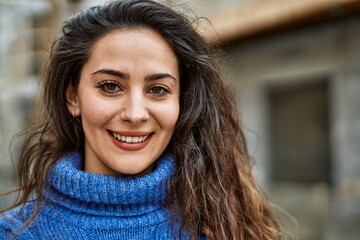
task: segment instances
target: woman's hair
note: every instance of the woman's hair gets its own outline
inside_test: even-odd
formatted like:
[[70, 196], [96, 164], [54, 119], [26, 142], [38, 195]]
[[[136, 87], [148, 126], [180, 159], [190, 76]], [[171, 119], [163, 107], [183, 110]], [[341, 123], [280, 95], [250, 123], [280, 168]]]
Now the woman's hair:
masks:
[[175, 157], [175, 169], [167, 196], [168, 210], [180, 220], [181, 229], [189, 234], [192, 240], [201, 235], [213, 239], [278, 239], [280, 235], [280, 226], [267, 201], [255, 184], [251, 171], [245, 140], [239, 120], [233, 96], [222, 76], [208, 44], [195, 30], [191, 21], [179, 13], [157, 2], [144, 0], [127, 0], [111, 2], [80, 12], [69, 18], [63, 25], [62, 33], [52, 46], [51, 53], [43, 78], [43, 92], [41, 117], [36, 125], [28, 131], [20, 156], [18, 171], [19, 177], [19, 196], [16, 203], [11, 207], [22, 205], [33, 195], [37, 195], [37, 206], [33, 218], [39, 211], [43, 197], [43, 190], [49, 170], [59, 157], [73, 151], [84, 150], [84, 134], [80, 120], [73, 117], [67, 110], [65, 93], [69, 82], [76, 88], [79, 83], [81, 70], [91, 54], [92, 47], [97, 40], [112, 32], [127, 29], [149, 29], [160, 34], [172, 48], [178, 59], [181, 79], [180, 114], [173, 136], [168, 148]]

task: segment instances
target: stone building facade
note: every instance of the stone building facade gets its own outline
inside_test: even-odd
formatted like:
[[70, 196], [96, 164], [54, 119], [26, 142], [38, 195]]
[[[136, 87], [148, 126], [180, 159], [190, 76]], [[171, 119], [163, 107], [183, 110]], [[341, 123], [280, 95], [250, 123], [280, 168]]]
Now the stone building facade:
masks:
[[[225, 48], [225, 62], [231, 84], [235, 90], [244, 125], [247, 129], [247, 135], [250, 151], [256, 161], [255, 171], [258, 178], [268, 190], [270, 198], [284, 206], [298, 218], [303, 228], [303, 239], [357, 239], [360, 235], [355, 226], [360, 223], [360, 142], [360, 58], [357, 54], [360, 50], [360, 19], [356, 16], [271, 34], [247, 41], [235, 42]], [[319, 232], [323, 228], [328, 229]]]

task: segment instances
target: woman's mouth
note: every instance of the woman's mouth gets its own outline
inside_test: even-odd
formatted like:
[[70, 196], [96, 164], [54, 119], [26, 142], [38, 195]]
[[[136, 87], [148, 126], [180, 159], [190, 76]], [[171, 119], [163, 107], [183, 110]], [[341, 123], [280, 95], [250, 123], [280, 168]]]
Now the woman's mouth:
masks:
[[108, 131], [108, 132], [111, 137], [112, 142], [119, 148], [125, 150], [132, 151], [139, 150], [143, 148], [147, 145], [150, 140], [151, 136], [155, 133], [153, 132], [118, 132]]
[[150, 135], [150, 134], [143, 136], [137, 136], [135, 137], [122, 135], [115, 133], [112, 132], [113, 137], [120, 141], [128, 143], [140, 143], [145, 141]]

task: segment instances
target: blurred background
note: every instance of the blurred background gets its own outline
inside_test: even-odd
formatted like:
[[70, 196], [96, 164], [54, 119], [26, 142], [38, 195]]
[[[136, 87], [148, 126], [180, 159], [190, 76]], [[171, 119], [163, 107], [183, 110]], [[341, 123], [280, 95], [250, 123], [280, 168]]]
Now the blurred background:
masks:
[[[188, 0], [161, 1], [182, 8], [184, 3], [199, 16], [206, 16], [212, 23], [202, 20], [198, 25], [199, 31], [213, 44], [221, 49], [221, 62], [224, 73], [234, 91], [245, 130], [250, 153], [254, 161], [254, 175], [272, 202], [288, 211], [298, 222], [301, 239], [312, 240], [360, 240], [360, 16], [360, 0]], [[58, 34], [62, 21], [80, 9], [105, 2], [98, 0], [0, 0], [0, 193], [15, 188], [16, 143], [13, 150], [14, 162], [10, 159], [9, 144], [14, 135], [36, 117], [36, 98], [38, 91], [38, 79], [53, 40]], [[10, 205], [12, 195], [0, 199], [0, 210]], [[291, 230], [296, 230], [295, 224], [285, 220]]]

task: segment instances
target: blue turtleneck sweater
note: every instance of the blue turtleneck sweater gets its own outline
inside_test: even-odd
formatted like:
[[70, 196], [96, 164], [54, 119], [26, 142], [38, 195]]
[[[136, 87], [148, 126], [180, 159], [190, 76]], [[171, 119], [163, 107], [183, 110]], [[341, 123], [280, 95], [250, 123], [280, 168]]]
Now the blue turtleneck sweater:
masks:
[[177, 239], [177, 235], [170, 225], [169, 215], [164, 203], [167, 186], [173, 169], [173, 158], [169, 155], [165, 155], [159, 159], [157, 167], [153, 172], [148, 175], [137, 178], [108, 176], [89, 173], [82, 171], [83, 160], [81, 154], [77, 153], [61, 158], [50, 171], [48, 176], [49, 188], [45, 190], [45, 198], [38, 216], [26, 229], [19, 228], [31, 213], [35, 206], [35, 201], [30, 201], [24, 205], [23, 213], [19, 213], [19, 208], [13, 209], [0, 216], [0, 239], [6, 239], [13, 232], [20, 229], [15, 235], [11, 235], [9, 239], [95, 239]]

